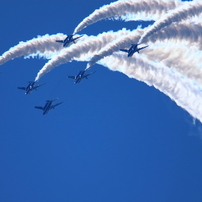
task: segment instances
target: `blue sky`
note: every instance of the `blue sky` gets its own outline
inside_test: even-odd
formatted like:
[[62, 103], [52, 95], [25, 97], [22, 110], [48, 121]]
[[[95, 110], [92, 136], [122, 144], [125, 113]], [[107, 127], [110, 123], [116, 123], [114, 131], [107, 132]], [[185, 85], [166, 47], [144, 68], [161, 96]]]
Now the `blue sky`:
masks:
[[[193, 201], [198, 202], [202, 200], [202, 156], [201, 125], [197, 120], [194, 126], [192, 117], [185, 111], [179, 107], [169, 98], [154, 88], [118, 72], [113, 72], [102, 66], [95, 64], [91, 70], [97, 72], [76, 86], [71, 79], [66, 79], [66, 75], [73, 75], [86, 67], [86, 62], [73, 62], [59, 66], [42, 78], [39, 83], [47, 83], [30, 95], [25, 96], [23, 91], [17, 89], [18, 86], [26, 86], [29, 80], [33, 80], [40, 69], [47, 61], [43, 59], [26, 59], [22, 57], [8, 62], [1, 66], [0, 83], [1, 104], [0, 137], [0, 201], [4, 202], [23, 201], [50, 201], [87, 202], [91, 201], [102, 202], [114, 201], [121, 202], [148, 201], [152, 202], [161, 201]], [[70, 34], [81, 20], [101, 6], [111, 2], [106, 0], [95, 1], [89, 0], [82, 1], [78, 0], [71, 1], [63, 0], [52, 1], [44, 0], [27, 1], [23, 0], [13, 1], [2, 0], [0, 16], [1, 38], [1, 54], [21, 41], [30, 40], [38, 35], [62, 33]], [[125, 27], [129, 29], [136, 28], [137, 23], [133, 22], [109, 21], [105, 20], [94, 24], [83, 30], [80, 34], [96, 35], [102, 32], [111, 30], [115, 31]], [[34, 109], [34, 106], [45, 105], [45, 100], [57, 98], [64, 103], [43, 117], [42, 111]]]

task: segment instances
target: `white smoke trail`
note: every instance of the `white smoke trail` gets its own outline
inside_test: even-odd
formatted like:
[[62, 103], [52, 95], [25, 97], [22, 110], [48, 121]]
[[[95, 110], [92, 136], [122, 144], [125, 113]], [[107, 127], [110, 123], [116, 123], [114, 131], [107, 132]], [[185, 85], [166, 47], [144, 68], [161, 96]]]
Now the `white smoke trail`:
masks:
[[[198, 44], [198, 45], [202, 45], [201, 44], [196, 42], [201, 39], [202, 35], [202, 28], [201, 24], [195, 25], [197, 24], [192, 24], [188, 23], [184, 24], [183, 23], [179, 24], [174, 24], [171, 26], [163, 28], [163, 29], [147, 38], [145, 40], [146, 43], [151, 42], [155, 43], [160, 40], [161, 41], [168, 40], [172, 39], [176, 41], [181, 41], [186, 40], [187, 43], [188, 41], [193, 44], [194, 42]], [[108, 44], [100, 50], [97, 54], [93, 56], [87, 65], [87, 69], [93, 65], [97, 62], [104, 57], [108, 56], [119, 50], [121, 48], [128, 48], [132, 43], [136, 43], [138, 42], [145, 29], [147, 28], [140, 30], [134, 30], [130, 32], [127, 36], [124, 36], [113, 41], [112, 43]], [[170, 44], [166, 43], [161, 48], [165, 49], [166, 46], [166, 49], [169, 45]]]
[[156, 20], [162, 17], [162, 15], [166, 13], [169, 10], [173, 9], [182, 4], [182, 2], [177, 0], [172, 1], [160, 0], [162, 1], [156, 0], [150, 0], [146, 1], [138, 0], [120, 0], [107, 5], [106, 5], [96, 10], [82, 21], [79, 25], [75, 28], [74, 33], [76, 33], [80, 31], [90, 25], [101, 20], [109, 18], [116, 19], [116, 18], [120, 18], [127, 21], [132, 20], [142, 20], [143, 18], [146, 20]]
[[185, 77], [201, 85], [202, 85], [202, 67], [201, 63], [202, 51], [199, 51], [197, 46], [191, 45], [193, 46], [184, 45], [175, 41], [171, 42], [170, 40], [169, 42], [169, 46], [165, 48], [166, 43], [157, 43], [150, 45], [150, 50], [146, 50], [140, 55], [143, 55], [148, 58], [148, 59], [153, 60], [157, 63], [163, 64], [172, 69], [180, 73]]
[[144, 43], [144, 40], [148, 37], [154, 33], [159, 31], [161, 29], [175, 22], [179, 22], [183, 20], [187, 19], [191, 17], [199, 15], [202, 11], [202, 2], [198, 1], [195, 1], [191, 2], [185, 2], [184, 4], [173, 10], [172, 10], [163, 16], [163, 18], [155, 22], [152, 26], [147, 29], [145, 33], [141, 36], [139, 43]]
[[115, 39], [121, 37], [119, 36], [127, 35], [130, 31], [123, 28], [122, 30], [115, 32], [111, 31], [102, 33], [97, 36], [91, 36], [87, 37], [87, 34], [84, 38], [86, 39], [83, 41], [79, 40], [76, 44], [60, 51], [60, 53], [52, 58], [51, 60], [46, 63], [38, 73], [35, 79], [35, 81], [40, 79], [43, 75], [47, 73], [57, 66], [58, 66], [65, 63], [70, 62], [75, 59], [81, 61], [87, 61], [91, 58], [94, 53], [98, 52], [101, 48]]
[[[174, 69], [182, 74], [186, 77], [202, 85], [202, 67], [201, 62], [202, 52], [198, 50], [198, 47], [201, 48], [201, 44], [198, 42], [202, 40], [202, 28], [201, 24], [175, 24], [165, 28], [151, 36], [146, 39], [154, 44], [149, 43], [150, 47], [144, 50], [141, 54], [146, 56], [148, 59], [153, 60], [160, 63], [160, 62], [173, 69]], [[112, 54], [124, 45], [129, 45], [133, 39], [135, 41], [141, 36], [141, 30], [137, 31], [135, 30], [122, 39], [115, 41], [109, 44], [91, 58], [87, 66], [88, 69], [91, 66], [96, 62], [104, 57], [108, 56]]]
[[195, 118], [196, 118], [202, 122], [202, 92], [200, 88], [192, 82], [188, 80], [176, 72], [160, 64], [151, 62], [139, 55], [137, 58], [127, 58], [127, 56], [119, 54], [115, 54], [105, 58], [98, 62], [105, 66], [114, 71], [119, 71], [123, 73], [132, 78], [142, 81], [151, 86], [153, 86], [168, 96], [177, 103], [177, 105], [181, 107], [191, 114]]
[[33, 54], [43, 57], [47, 58], [48, 60], [55, 52], [55, 54], [62, 49], [62, 45], [54, 41], [57, 40], [61, 40], [65, 38], [66, 36], [63, 34], [59, 33], [55, 35], [49, 35], [47, 34], [43, 36], [38, 36], [38, 37], [25, 42], [21, 42], [17, 45], [11, 48], [0, 57], [0, 65], [1, 65], [10, 60], [17, 58], [17, 57], [26, 56]]
[[202, 40], [202, 23], [194, 24], [196, 23], [187, 22], [185, 23], [174, 23], [171, 25], [162, 29], [159, 31], [153, 34], [144, 40], [146, 44], [147, 43], [150, 42], [155, 43], [158, 41], [172, 40], [177, 41], [182, 43], [186, 42], [186, 43], [198, 45], [200, 49], [202, 44], [198, 43], [198, 42]]
[[[168, 96], [193, 116], [202, 122], [202, 81], [200, 81], [202, 77], [202, 66], [200, 60], [202, 56], [202, 45], [200, 42], [202, 38], [202, 24], [199, 23], [202, 9], [202, 1], [187, 2], [158, 0], [151, 1], [133, 0], [122, 0], [103, 7], [96, 11], [80, 23], [75, 30], [74, 34], [89, 25], [102, 19], [112, 17], [120, 17], [123, 19], [130, 14], [135, 14], [133, 17], [129, 16], [129, 20], [140, 19], [146, 20], [148, 16], [150, 20], [158, 20], [155, 24], [148, 28], [142, 29], [138, 29], [131, 31], [124, 29], [117, 32], [109, 32], [100, 34], [97, 36], [84, 36], [75, 44], [67, 48], [63, 48], [61, 44], [55, 42], [54, 40], [63, 39], [67, 36], [60, 34], [49, 36], [47, 35], [25, 42], [19, 44], [3, 54], [0, 58], [0, 64], [17, 57], [26, 56], [33, 56], [37, 55], [52, 59], [46, 63], [36, 76], [35, 81], [39, 80], [43, 75], [59, 65], [73, 60], [84, 61], [89, 61], [88, 67], [97, 62], [115, 71], [119, 71], [131, 77], [144, 82], [155, 87]], [[128, 58], [126, 54], [120, 53], [113, 53], [121, 48], [128, 48], [131, 43], [136, 43], [139, 41], [148, 43], [149, 47], [143, 51], [140, 55], [136, 54], [133, 58]], [[189, 18], [197, 15], [196, 24], [190, 23]], [[163, 14], [165, 18], [159, 20]], [[182, 21], [187, 23], [178, 23]], [[167, 10], [169, 13], [165, 14]]]

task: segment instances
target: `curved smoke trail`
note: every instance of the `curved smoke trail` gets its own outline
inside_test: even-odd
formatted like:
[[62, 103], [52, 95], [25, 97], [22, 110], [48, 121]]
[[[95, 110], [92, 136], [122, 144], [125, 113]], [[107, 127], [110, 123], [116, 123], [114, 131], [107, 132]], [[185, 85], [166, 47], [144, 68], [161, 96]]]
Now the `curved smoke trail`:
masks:
[[126, 21], [137, 20], [142, 20], [142, 18], [145, 18], [145, 20], [156, 20], [158, 19], [169, 10], [173, 9], [182, 4], [182, 2], [177, 0], [168, 2], [169, 1], [161, 1], [155, 0], [151, 1], [133, 0], [120, 0], [107, 5], [106, 5], [96, 10], [82, 21], [79, 25], [75, 28], [74, 33], [76, 33], [80, 31], [88, 26], [97, 22], [104, 19], [111, 18], [116, 19], [117, 17], [121, 18]]
[[142, 20], [142, 18], [144, 18], [148, 20], [156, 20], [158, 19], [169, 10], [173, 9], [182, 4], [182, 2], [177, 0], [173, 1], [169, 1], [161, 0], [163, 1], [155, 0], [150, 1], [134, 0], [120, 0], [107, 5], [106, 5], [96, 10], [82, 21], [79, 25], [75, 28], [74, 33], [77, 33], [88, 26], [97, 22], [104, 19], [111, 18], [116, 19], [117, 17], [122, 19], [126, 21], [137, 20]]
[[164, 15], [163, 19], [161, 19], [157, 21], [150, 27], [147, 30], [140, 39], [139, 43], [144, 43], [144, 40], [148, 37], [154, 33], [159, 31], [161, 29], [175, 22], [179, 22], [188, 18], [196, 16], [202, 13], [202, 2], [196, 1], [192, 2], [185, 2], [184, 4]]
[[55, 43], [55, 40], [62, 39], [66, 36], [60, 33], [59, 34], [53, 35], [49, 35], [47, 34], [43, 36], [38, 36], [38, 37], [25, 42], [21, 42], [17, 45], [11, 48], [0, 57], [0, 65], [1, 65], [8, 61], [22, 56], [26, 56], [34, 54], [48, 59], [54, 54], [55, 54], [62, 49], [61, 44]]
[[185, 23], [174, 23], [171, 25], [167, 27], [164, 27], [164, 28], [145, 39], [145, 43], [151, 42], [155, 43], [157, 40], [161, 41], [168, 40], [181, 41], [181, 42], [185, 41], [190, 44], [190, 45], [194, 43], [199, 46], [200, 50], [202, 48], [201, 46], [202, 44], [198, 43], [198, 42], [202, 40], [202, 23], [194, 24], [196, 23], [187, 22]]
[[99, 61], [99, 63], [107, 67], [111, 70], [115, 71], [119, 71], [125, 74], [131, 78], [134, 78], [140, 81], [144, 82], [148, 85], [153, 86], [168, 96], [177, 103], [177, 105], [181, 107], [187, 111], [195, 118], [196, 118], [202, 122], [202, 93], [201, 89], [190, 81], [185, 78], [181, 75], [162, 65], [157, 63], [154, 63], [140, 56], [136, 58], [127, 58], [127, 56], [118, 54], [113, 54], [115, 55], [110, 56]]
[[169, 41], [169, 47], [164, 48], [165, 47], [165, 43], [157, 43], [153, 44], [150, 46], [151, 50], [146, 50], [140, 55], [143, 55], [149, 59], [155, 61], [155, 62], [163, 64], [172, 69], [178, 72], [184, 76], [185, 77], [201, 85], [202, 85], [202, 67], [201, 63], [202, 51], [198, 50], [198, 46], [194, 45], [189, 46], [187, 43], [187, 45], [180, 43], [176, 41], [173, 41], [173, 43]]

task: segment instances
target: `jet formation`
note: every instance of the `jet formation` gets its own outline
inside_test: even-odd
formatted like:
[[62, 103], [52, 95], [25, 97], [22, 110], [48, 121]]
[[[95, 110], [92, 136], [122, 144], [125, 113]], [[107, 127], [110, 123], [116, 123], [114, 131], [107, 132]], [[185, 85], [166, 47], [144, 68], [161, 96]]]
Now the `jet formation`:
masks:
[[139, 44], [131, 44], [131, 47], [128, 49], [120, 49], [120, 51], [127, 52], [128, 53], [128, 57], [132, 57], [135, 52], [136, 52], [140, 53], [138, 52], [143, 49], [149, 47], [147, 46], [143, 46], [145, 47], [138, 48], [138, 45], [141, 45]]
[[56, 99], [54, 100], [46, 100], [46, 103], [44, 107], [40, 106], [35, 106], [35, 108], [43, 110], [43, 115], [47, 114], [51, 109], [55, 109], [55, 107], [63, 103], [63, 102], [58, 103], [56, 104], [52, 104], [53, 101], [58, 100]]
[[[60, 102], [55, 104], [53, 104], [53, 102], [58, 99], [53, 99], [55, 100], [46, 100], [46, 104], [42, 107], [43, 106], [35, 106], [36, 109], [39, 109], [43, 110], [43, 115], [47, 114], [51, 109], [55, 109], [55, 107], [63, 103], [64, 102]], [[76, 84], [81, 82], [82, 80], [82, 79], [86, 78], [96, 72], [94, 72], [86, 73], [87, 70], [86, 69], [84, 70], [80, 70], [78, 74], [75, 76], [69, 76], [67, 77], [75, 80], [74, 84], [75, 83]], [[131, 47], [128, 49], [120, 49], [120, 51], [126, 52], [128, 53], [128, 57], [132, 57], [135, 52], [138, 52], [143, 49], [148, 47], [149, 46], [145, 46], [140, 48], [137, 46], [141, 44], [131, 44]], [[63, 40], [56, 40], [55, 42], [63, 43], [63, 47], [67, 47], [72, 43], [76, 43], [75, 41], [80, 38], [83, 36], [81, 36], [74, 38], [74, 35], [70, 34], [72, 35], [67, 35], [67, 37]], [[36, 81], [29, 81], [29, 83], [27, 87], [19, 87], [17, 88], [23, 90], [27, 91], [25, 93], [26, 95], [32, 93], [30, 92], [45, 84], [35, 85]]]
[[90, 72], [92, 73], [85, 74], [86, 70], [80, 70], [78, 74], [75, 76], [68, 76], [68, 78], [70, 78], [75, 79], [75, 83], [74, 81], [75, 85], [76, 83], [80, 83], [82, 79], [86, 78], [87, 79], [89, 75], [93, 74], [94, 73], [96, 72]]

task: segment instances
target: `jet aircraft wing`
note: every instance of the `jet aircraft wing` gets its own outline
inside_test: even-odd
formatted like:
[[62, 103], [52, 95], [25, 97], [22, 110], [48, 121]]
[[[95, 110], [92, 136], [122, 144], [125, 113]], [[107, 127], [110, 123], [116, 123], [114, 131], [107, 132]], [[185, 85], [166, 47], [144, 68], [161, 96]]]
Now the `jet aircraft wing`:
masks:
[[87, 74], [86, 74], [82, 77], [85, 78], [87, 79], [88, 76], [96, 72], [92, 72]]
[[17, 88], [22, 90], [26, 90], [26, 88], [24, 87], [17, 87]]
[[149, 46], [143, 46], [145, 47], [138, 48], [138, 51], [143, 49]]
[[56, 42], [63, 43], [64, 43], [64, 40], [56, 40]]
[[76, 76], [68, 76], [68, 78], [76, 79]]
[[73, 40], [74, 44], [76, 42], [74, 41], [80, 38], [84, 36], [80, 36], [75, 38]]
[[43, 84], [33, 86], [33, 89], [37, 89], [39, 87], [43, 85], [45, 85], [45, 83]]
[[44, 110], [44, 108], [40, 106], [35, 106], [35, 108], [39, 109]]
[[127, 52], [129, 51], [126, 49], [120, 49], [120, 51]]
[[54, 108], [59, 105], [63, 103], [64, 102], [59, 102], [61, 103], [57, 103], [51, 106], [51, 109]]

